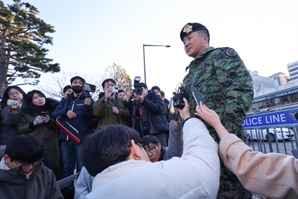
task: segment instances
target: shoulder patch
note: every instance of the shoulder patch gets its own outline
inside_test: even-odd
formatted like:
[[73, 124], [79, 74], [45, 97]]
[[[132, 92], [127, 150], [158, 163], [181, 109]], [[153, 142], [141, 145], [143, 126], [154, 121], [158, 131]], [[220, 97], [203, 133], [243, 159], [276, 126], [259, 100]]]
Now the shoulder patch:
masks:
[[225, 52], [227, 56], [231, 57], [235, 57], [237, 54], [235, 50], [231, 48], [227, 48]]

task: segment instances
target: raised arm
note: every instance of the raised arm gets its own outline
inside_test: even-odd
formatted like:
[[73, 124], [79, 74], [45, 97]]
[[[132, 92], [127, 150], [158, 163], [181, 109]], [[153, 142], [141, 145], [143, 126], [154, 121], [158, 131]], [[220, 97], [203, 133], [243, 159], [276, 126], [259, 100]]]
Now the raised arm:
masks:
[[235, 135], [230, 133], [224, 128], [219, 119], [219, 117], [215, 112], [204, 105], [200, 104], [201, 105], [196, 107], [196, 114], [213, 126], [221, 139], [219, 148], [220, 150], [220, 156], [224, 163], [238, 178], [243, 186], [249, 191], [275, 198], [298, 198], [298, 183], [297, 179], [298, 173], [298, 159], [296, 159], [292, 156], [274, 153], [263, 154], [263, 153], [254, 151]]

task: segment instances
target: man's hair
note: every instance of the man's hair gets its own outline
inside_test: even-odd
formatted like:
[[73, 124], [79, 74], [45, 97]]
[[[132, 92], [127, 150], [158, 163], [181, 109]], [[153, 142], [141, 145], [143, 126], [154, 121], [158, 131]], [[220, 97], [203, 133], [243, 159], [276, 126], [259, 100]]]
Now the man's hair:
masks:
[[71, 86], [69, 85], [65, 86], [63, 89], [63, 93], [64, 93], [69, 89], [71, 89]]
[[208, 37], [208, 44], [209, 46], [210, 39], [210, 35], [208, 30], [200, 30], [196, 32], [200, 35], [198, 36], [202, 36], [207, 35]]
[[22, 163], [33, 163], [41, 159], [42, 159], [44, 151], [44, 147], [40, 139], [37, 137], [33, 135], [20, 135], [18, 136], [13, 138], [9, 140], [6, 146], [5, 153], [6, 154], [10, 157], [11, 162], [15, 160]]
[[79, 76], [75, 76], [71, 78], [70, 82], [72, 85], [72, 82], [76, 79], [80, 79], [84, 85], [85, 81], [85, 79]]
[[79, 152], [80, 157], [84, 165], [88, 171], [90, 175], [94, 176], [101, 172], [108, 167], [123, 161], [127, 160], [131, 152], [129, 148], [131, 144], [131, 140], [134, 140], [136, 144], [141, 144], [141, 140], [138, 132], [131, 128], [123, 125], [113, 125], [105, 126], [101, 128], [94, 133], [86, 136], [83, 143], [81, 144]]
[[145, 146], [149, 147], [149, 143], [152, 143], [158, 145], [156, 144], [160, 143], [159, 139], [156, 137], [152, 135], [145, 135], [142, 139], [142, 146], [145, 147]]
[[138, 86], [139, 84], [139, 86], [144, 88], [147, 89], [148, 88], [146, 84], [142, 82], [139, 82]]
[[164, 91], [160, 91], [162, 97], [165, 97], [165, 95]]
[[151, 89], [151, 90], [155, 90], [156, 89], [160, 91], [162, 90], [157, 86], [153, 86]]
[[110, 78], [106, 79], [102, 82], [102, 86], [104, 89], [105, 83], [110, 81], [116, 85], [116, 83], [114, 79]]
[[119, 93], [124, 92], [126, 95], [126, 93], [123, 89], [119, 89], [118, 92]]

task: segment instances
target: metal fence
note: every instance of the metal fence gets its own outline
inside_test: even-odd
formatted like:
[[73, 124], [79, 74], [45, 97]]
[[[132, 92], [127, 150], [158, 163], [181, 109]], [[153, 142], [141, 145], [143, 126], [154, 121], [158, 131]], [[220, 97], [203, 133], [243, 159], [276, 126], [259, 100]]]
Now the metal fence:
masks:
[[293, 155], [291, 150], [297, 150], [298, 148], [298, 125], [294, 125], [292, 126], [282, 127], [278, 126], [278, 127], [256, 128], [245, 128], [245, 130], [247, 137], [247, 143], [253, 150], [262, 152], [263, 153], [270, 153], [272, 152], [285, 154], [289, 155]]

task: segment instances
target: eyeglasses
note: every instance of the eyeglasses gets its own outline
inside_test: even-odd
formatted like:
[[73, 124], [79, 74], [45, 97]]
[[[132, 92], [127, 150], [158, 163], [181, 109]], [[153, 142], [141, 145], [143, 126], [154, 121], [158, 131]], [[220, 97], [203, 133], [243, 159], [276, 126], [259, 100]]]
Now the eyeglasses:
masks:
[[34, 167], [38, 166], [41, 162], [41, 160], [39, 160], [33, 163], [27, 163], [21, 164], [17, 162], [14, 160], [13, 162], [19, 166], [23, 169], [25, 169], [29, 168], [30, 165], [34, 165], [32, 166]]
[[145, 149], [147, 153], [154, 153], [155, 152], [157, 147], [159, 146], [157, 145], [154, 146], [150, 148], [149, 147]]

